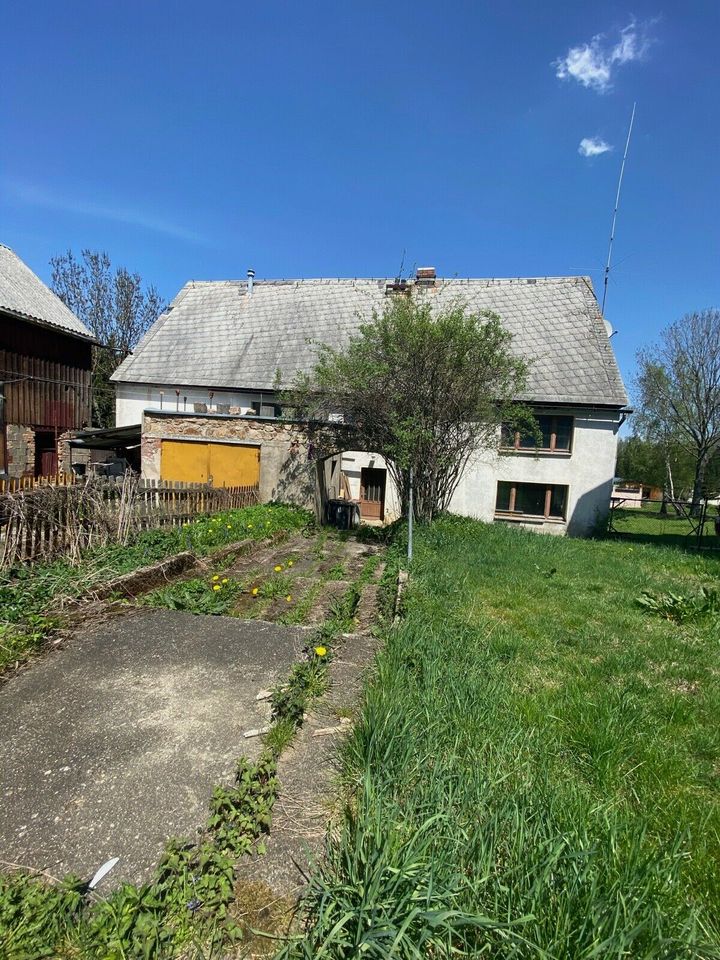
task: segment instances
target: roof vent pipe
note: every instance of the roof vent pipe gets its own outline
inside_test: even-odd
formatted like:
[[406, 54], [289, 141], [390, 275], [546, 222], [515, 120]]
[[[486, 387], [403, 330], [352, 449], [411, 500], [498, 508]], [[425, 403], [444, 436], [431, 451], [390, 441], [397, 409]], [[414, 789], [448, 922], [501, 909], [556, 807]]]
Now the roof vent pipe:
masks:
[[253, 291], [253, 283], [255, 275], [255, 271], [251, 268], [247, 272], [247, 292], [248, 296], [251, 296]]

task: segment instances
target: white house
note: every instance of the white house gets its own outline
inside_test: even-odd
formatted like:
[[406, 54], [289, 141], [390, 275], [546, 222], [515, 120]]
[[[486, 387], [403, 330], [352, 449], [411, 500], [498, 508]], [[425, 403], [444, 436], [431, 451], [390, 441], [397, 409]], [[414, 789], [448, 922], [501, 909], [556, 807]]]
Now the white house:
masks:
[[[381, 310], [391, 295], [429, 299], [436, 310], [461, 300], [471, 311], [494, 311], [513, 337], [512, 350], [531, 362], [526, 401], [533, 405], [544, 439], [539, 449], [533, 437], [498, 435], [498, 449], [476, 451], [451, 502], [453, 511], [487, 520], [520, 523], [551, 532], [588, 533], [608, 509], [615, 465], [617, 432], [625, 416], [627, 399], [603, 318], [588, 277], [505, 279], [440, 279], [428, 268], [408, 282], [379, 279], [255, 280], [188, 283], [115, 374], [117, 426], [143, 425], [143, 474], [173, 480], [200, 480], [213, 483], [259, 482], [263, 496], [280, 496], [284, 488], [277, 477], [305, 455], [300, 428], [281, 420], [276, 385], [312, 368], [319, 344], [344, 345], [362, 320]], [[397, 516], [398, 506], [383, 460], [370, 452], [345, 451], [341, 460], [351, 496], [359, 500], [364, 517], [388, 520]]]

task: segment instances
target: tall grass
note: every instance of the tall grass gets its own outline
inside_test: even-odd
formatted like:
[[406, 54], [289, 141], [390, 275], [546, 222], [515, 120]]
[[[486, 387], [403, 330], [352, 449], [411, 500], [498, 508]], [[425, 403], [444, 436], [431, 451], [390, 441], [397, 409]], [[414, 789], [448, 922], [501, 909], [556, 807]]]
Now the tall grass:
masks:
[[389, 634], [360, 719], [343, 752], [343, 771], [349, 800], [306, 901], [307, 931], [282, 949], [281, 958], [425, 957], [660, 958], [720, 956], [718, 933], [720, 838], [717, 718], [720, 693], [716, 665], [718, 635], [713, 624], [679, 626], [645, 613], [634, 601], [645, 586], [661, 590], [678, 581], [706, 584], [720, 573], [720, 564], [669, 550], [554, 539], [472, 522], [445, 520], [420, 533], [404, 625]]

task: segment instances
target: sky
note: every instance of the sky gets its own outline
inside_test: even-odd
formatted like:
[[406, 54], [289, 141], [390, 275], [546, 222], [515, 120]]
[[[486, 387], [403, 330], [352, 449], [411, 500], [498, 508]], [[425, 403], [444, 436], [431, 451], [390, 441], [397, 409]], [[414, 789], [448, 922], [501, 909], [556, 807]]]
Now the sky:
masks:
[[714, 0], [659, 3], [515, 2], [286, 2], [86, 2], [4, 4], [0, 102], [0, 236], [47, 282], [50, 258], [67, 250], [100, 249], [156, 287], [168, 302], [188, 279], [243, 279], [251, 266], [259, 277], [391, 276], [430, 264], [443, 276], [488, 277], [590, 275], [600, 296], [621, 157], [634, 102], [637, 106], [618, 219], [606, 313], [617, 332], [612, 339], [627, 385], [631, 384], [636, 350], [654, 340], [661, 328], [690, 311], [720, 304], [720, 4]]

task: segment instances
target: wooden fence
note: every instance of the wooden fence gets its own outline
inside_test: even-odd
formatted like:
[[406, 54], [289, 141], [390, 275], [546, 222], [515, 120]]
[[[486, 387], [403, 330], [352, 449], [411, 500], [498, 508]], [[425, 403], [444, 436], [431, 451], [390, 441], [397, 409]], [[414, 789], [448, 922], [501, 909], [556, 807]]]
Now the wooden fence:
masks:
[[69, 483], [46, 483], [9, 492], [0, 492], [0, 570], [18, 563], [64, 556], [76, 561], [86, 549], [111, 543], [127, 543], [131, 535], [145, 529], [184, 523], [200, 515], [259, 503], [258, 486], [215, 488], [203, 485], [143, 480], [129, 473], [120, 478], [85, 478]]

